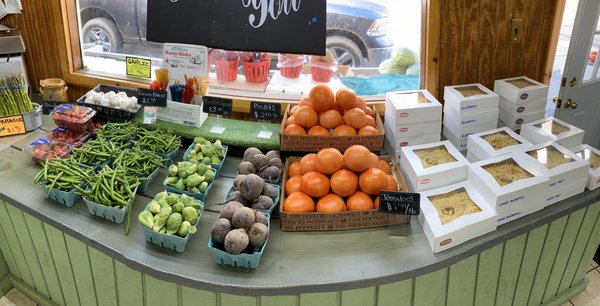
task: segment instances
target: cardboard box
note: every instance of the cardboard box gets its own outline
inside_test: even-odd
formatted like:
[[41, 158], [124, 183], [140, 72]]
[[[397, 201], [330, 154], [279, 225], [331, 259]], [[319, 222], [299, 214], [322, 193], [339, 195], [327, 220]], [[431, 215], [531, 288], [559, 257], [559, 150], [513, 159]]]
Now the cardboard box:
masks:
[[544, 143], [550, 141], [556, 142], [560, 144], [564, 147], [570, 148], [582, 144], [585, 131], [581, 129], [551, 116], [550, 118], [543, 119], [523, 124], [521, 131], [522, 136], [535, 144]]
[[507, 100], [500, 96], [499, 105], [499, 109], [503, 110], [513, 116], [517, 114], [524, 114], [545, 111], [547, 101], [546, 98], [539, 100], [528, 102], [521, 105], [517, 105], [512, 102]]
[[418, 90], [412, 91], [390, 92], [386, 94], [385, 110], [385, 122], [391, 124], [391, 126], [398, 125], [402, 125], [410, 123], [417, 123], [433, 121], [441, 121], [442, 111], [442, 105], [426, 90]]
[[548, 92], [548, 86], [522, 75], [521, 77], [516, 77], [504, 79], [496, 80], [494, 84], [494, 92], [509, 101], [517, 105], [522, 105], [528, 102], [546, 99]]
[[556, 203], [576, 195], [581, 193], [585, 190], [587, 181], [588, 180], [584, 179], [558, 189], [551, 189], [546, 193], [545, 202], [545, 206], [549, 206]]
[[445, 116], [443, 122], [445, 127], [446, 127], [455, 135], [460, 138], [469, 136], [468, 135], [485, 131], [495, 129], [497, 126], [497, 120], [489, 122], [484, 124], [476, 125], [468, 124], [464, 125], [457, 125], [458, 121], [447, 117], [449, 116]]
[[[522, 152], [514, 152], [509, 154], [495, 157], [469, 164], [467, 176], [468, 180], [481, 195], [485, 201], [491, 205], [495, 210], [497, 214], [497, 220], [499, 224], [503, 224], [521, 217], [541, 209], [545, 206], [545, 199], [546, 185], [549, 179], [542, 174], [537, 168], [527, 162]], [[486, 170], [499, 165], [508, 165], [508, 171], [496, 168], [498, 176], [504, 173], [525, 173], [529, 177], [513, 181], [511, 177], [506, 178], [511, 181], [506, 184], [500, 185], [494, 176]], [[515, 171], [516, 168], [521, 171]]]
[[445, 105], [444, 108], [444, 122], [451, 122], [459, 128], [465, 128], [471, 126], [492, 125], [496, 125], [499, 115], [499, 108], [472, 113], [458, 113], [453, 109]]
[[498, 109], [499, 96], [491, 90], [480, 84], [476, 83], [477, 84], [472, 84], [453, 86], [444, 86], [444, 105], [453, 109], [458, 113], [464, 114], [481, 112], [487, 110]]
[[[441, 136], [439, 131], [429, 134], [421, 134], [414, 136], [399, 137], [395, 138], [392, 143], [397, 151], [399, 151], [401, 147], [434, 142], [440, 141]], [[391, 131], [391, 127], [385, 122], [384, 129], [386, 134], [393, 134]], [[393, 140], [389, 136], [388, 139]]]
[[463, 151], [467, 150], [467, 137], [459, 137], [455, 135], [445, 126], [444, 126], [443, 130], [443, 134], [459, 151]]
[[378, 135], [348, 136], [318, 136], [296, 135], [284, 135], [283, 132], [292, 105], [289, 105], [284, 115], [281, 126], [280, 133], [280, 151], [316, 152], [323, 148], [329, 147], [339, 149], [342, 153], [349, 147], [356, 144], [362, 145], [373, 151], [379, 151], [383, 148], [384, 138], [384, 131], [383, 124], [375, 107], [372, 108], [375, 116], [376, 126], [382, 133]]
[[[474, 134], [468, 136], [467, 149], [477, 157], [482, 160], [497, 156], [508, 154], [516, 150], [524, 151], [532, 145], [531, 143], [511, 130], [505, 127], [496, 129]], [[484, 138], [497, 133], [499, 137], [503, 137], [514, 142], [516, 140], [517, 144], [511, 145], [497, 149], [497, 150], [487, 141]]]
[[[410, 222], [410, 216], [394, 214], [389, 214], [381, 213], [376, 209], [365, 211], [348, 211], [336, 213], [311, 212], [307, 213], [290, 213], [283, 211], [283, 204], [285, 201], [285, 188], [281, 188], [279, 211], [280, 219], [280, 228], [284, 231], [330, 231], [369, 228], [386, 226], [406, 223]], [[379, 158], [385, 160], [390, 164], [392, 171], [398, 182], [400, 191], [407, 191], [408, 188], [395, 162], [388, 156], [383, 156]], [[295, 161], [301, 159], [298, 157], [287, 157], [283, 178], [283, 185], [284, 187], [288, 179], [287, 172], [290, 164]]]
[[438, 120], [433, 121], [418, 123], [412, 123], [396, 125], [390, 124], [388, 136], [391, 134], [392, 137], [398, 139], [425, 134], [441, 133], [442, 127], [442, 122]]
[[538, 120], [544, 118], [545, 114], [545, 109], [537, 112], [527, 113], [519, 113], [512, 115], [504, 110], [500, 109], [498, 118], [502, 121], [509, 125], [517, 125], [526, 123]]
[[589, 190], [593, 190], [600, 187], [600, 150], [597, 149], [586, 144], [581, 146], [581, 150], [575, 154], [585, 160], [589, 163], [588, 176], [586, 186]]
[[[467, 241], [495, 230], [497, 226], [496, 217], [497, 215], [493, 209], [481, 196], [468, 181], [458, 183], [427, 191], [421, 194], [421, 214], [417, 217], [434, 253], [448, 249]], [[431, 201], [441, 201], [440, 197], [465, 192], [473, 203], [479, 208], [479, 212], [474, 212], [460, 216], [454, 220], [444, 223], [441, 216], [445, 214], [457, 214], [455, 207], [450, 204], [439, 209]]]
[[[427, 144], [404, 147], [401, 150], [400, 166], [403, 172], [406, 173], [405, 180], [413, 186], [415, 191], [422, 191], [432, 189], [466, 180], [468, 162], [455, 146], [448, 141], [442, 141]], [[424, 165], [425, 161], [428, 161], [434, 164]], [[442, 164], [444, 157], [449, 161]], [[425, 156], [425, 159], [420, 158], [419, 156]]]

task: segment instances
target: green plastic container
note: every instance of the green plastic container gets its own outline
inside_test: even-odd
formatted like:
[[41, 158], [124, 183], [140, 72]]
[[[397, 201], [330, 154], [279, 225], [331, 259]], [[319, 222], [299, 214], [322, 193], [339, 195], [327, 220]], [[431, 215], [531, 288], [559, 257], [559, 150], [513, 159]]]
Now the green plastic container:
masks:
[[55, 202], [64, 206], [68, 208], [73, 207], [77, 201], [78, 201], [82, 198], [81, 195], [76, 193], [76, 188], [69, 191], [64, 191], [54, 188], [52, 188], [49, 193], [45, 185], [41, 184], [40, 185], [46, 195], [46, 197]]
[[[224, 154], [223, 158], [219, 164], [208, 163], [214, 169], [217, 176], [219, 175], [220, 171], [223, 166], [228, 150], [228, 146], [226, 145], [222, 145], [224, 149]], [[193, 142], [187, 149], [184, 154], [183, 159], [185, 161], [189, 161], [189, 155], [195, 145]]]
[[124, 220], [127, 214], [129, 208], [134, 201], [137, 188], [133, 192], [134, 196], [127, 205], [119, 209], [97, 203], [90, 200], [84, 196], [83, 199], [86, 204], [89, 213], [96, 216], [100, 217], [118, 224], [121, 224]]

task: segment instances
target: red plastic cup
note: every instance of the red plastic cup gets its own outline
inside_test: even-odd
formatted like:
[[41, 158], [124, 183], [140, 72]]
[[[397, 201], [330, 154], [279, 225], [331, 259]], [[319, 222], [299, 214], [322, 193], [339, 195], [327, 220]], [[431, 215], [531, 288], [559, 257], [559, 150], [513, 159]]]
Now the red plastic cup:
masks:
[[215, 60], [215, 67], [218, 81], [233, 81], [237, 79], [238, 64], [238, 60], [232, 60], [228, 61], [224, 60]]

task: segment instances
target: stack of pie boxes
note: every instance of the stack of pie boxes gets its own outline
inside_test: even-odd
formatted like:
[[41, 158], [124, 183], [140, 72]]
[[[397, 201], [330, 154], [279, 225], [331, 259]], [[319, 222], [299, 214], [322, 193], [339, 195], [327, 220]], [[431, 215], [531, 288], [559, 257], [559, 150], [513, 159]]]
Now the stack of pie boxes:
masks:
[[480, 84], [467, 84], [469, 85], [447, 86], [444, 89], [444, 136], [449, 140], [461, 151], [467, 150], [467, 139], [468, 135], [496, 128], [499, 114], [498, 104], [499, 102], [499, 96], [492, 91]]
[[494, 90], [500, 97], [500, 109], [498, 126], [505, 126], [519, 134], [522, 124], [545, 118], [544, 117], [548, 92], [548, 86], [526, 77], [520, 77], [496, 80], [494, 86]]
[[402, 147], [435, 142], [440, 141], [441, 136], [440, 132], [442, 123], [442, 105], [426, 90], [417, 90], [415, 91], [389, 92], [386, 96], [385, 109], [385, 121], [384, 125], [385, 133], [385, 149], [390, 155], [394, 156], [396, 162], [400, 163], [400, 152]]

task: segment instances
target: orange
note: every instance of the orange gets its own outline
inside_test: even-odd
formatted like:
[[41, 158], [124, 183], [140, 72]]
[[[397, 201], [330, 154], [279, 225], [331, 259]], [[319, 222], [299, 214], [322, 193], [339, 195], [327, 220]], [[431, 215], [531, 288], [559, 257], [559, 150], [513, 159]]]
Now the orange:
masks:
[[366, 125], [359, 129], [358, 134], [359, 135], [378, 135], [382, 133], [377, 129], [375, 127], [368, 125]]
[[297, 109], [301, 106], [299, 105], [294, 105], [290, 110], [289, 114], [292, 116], [296, 113]]
[[351, 211], [356, 210], [370, 210], [374, 208], [373, 200], [372, 200], [370, 196], [363, 192], [359, 191], [358, 191], [353, 194], [347, 199], [346, 204], [347, 209]]
[[338, 212], [345, 211], [346, 209], [345, 203], [343, 199], [337, 195], [333, 194], [327, 194], [319, 199], [316, 206], [316, 212]]
[[342, 116], [337, 110], [331, 109], [320, 114], [319, 117], [319, 124], [325, 128], [330, 129], [336, 128], [338, 126], [342, 123]]
[[348, 125], [342, 124], [335, 128], [332, 134], [334, 136], [355, 136], [357, 132], [356, 131], [353, 127]]
[[302, 106], [300, 107], [299, 107], [294, 116], [295, 118], [295, 122], [299, 125], [308, 128], [310, 128], [318, 123], [318, 116], [314, 109], [308, 106]]
[[340, 107], [340, 108], [345, 110], [349, 109], [353, 107], [356, 99], [356, 94], [352, 89], [346, 88], [341, 88], [336, 92], [335, 97], [336, 104]]
[[347, 168], [353, 171], [361, 172], [369, 168], [371, 161], [371, 154], [370, 150], [365, 147], [361, 145], [353, 145], [346, 150], [344, 154], [344, 161]]
[[397, 182], [395, 178], [391, 175], [387, 175], [387, 180], [388, 182], [386, 188], [382, 189], [384, 190], [391, 191], [397, 191], [399, 190]]
[[391, 170], [390, 166], [387, 162], [383, 160], [379, 160], [379, 163], [378, 168], [385, 172], [387, 175], [391, 174]]
[[283, 204], [283, 210], [287, 212], [293, 213], [306, 212], [315, 212], [315, 204], [312, 198], [302, 192], [295, 192], [289, 195], [288, 195]]
[[287, 127], [287, 125], [296, 124], [295, 119], [296, 118], [292, 115], [293, 116], [289, 116], [287, 119], [286, 124]]
[[367, 107], [365, 100], [361, 97], [357, 96], [357, 98], [355, 100], [353, 107], [355, 107], [365, 110], [363, 109]]
[[324, 84], [319, 84], [314, 86], [309, 93], [309, 97], [312, 102], [312, 107], [318, 112], [324, 112], [332, 108], [334, 103], [334, 94], [330, 87]]
[[330, 186], [333, 192], [342, 197], [348, 196], [354, 193], [358, 186], [358, 176], [353, 172], [349, 170], [344, 169], [340, 169], [331, 176], [330, 182]]
[[372, 153], [371, 154], [371, 159], [369, 168], [378, 168], [379, 164], [379, 158], [376, 154]]
[[296, 162], [291, 163], [288, 169], [288, 174], [287, 172], [288, 177], [292, 177], [297, 175], [301, 175], [302, 173], [301, 169], [301, 165], [300, 161], [294, 161]]
[[376, 123], [374, 117], [372, 116], [367, 114], [366, 119], [367, 117], [366, 125], [369, 126], [376, 127]]
[[373, 200], [374, 206], [375, 209], [379, 209], [380, 201], [380, 197], [378, 196], [376, 196], [374, 202]]
[[379, 194], [380, 191], [385, 189], [388, 185], [388, 179], [386, 174], [381, 170], [377, 168], [371, 168], [362, 172], [359, 177], [359, 184], [361, 191], [365, 192], [365, 193], [374, 195]]
[[312, 171], [315, 171], [315, 164], [316, 154], [312, 153], [305, 155], [300, 161], [300, 166], [302, 174], [305, 174]]
[[[367, 122], [366, 114], [365, 113], [362, 109], [358, 108], [353, 108], [346, 111], [343, 117], [344, 123], [349, 125], [355, 128], [355, 129], [359, 129], [365, 126]], [[297, 123], [298, 122], [298, 118], [296, 118]]]
[[285, 186], [285, 194], [289, 195], [290, 194], [297, 191], [302, 191], [301, 184], [302, 179], [302, 175], [296, 175], [292, 177], [287, 179]]
[[324, 175], [316, 171], [312, 171], [303, 175], [301, 184], [303, 192], [313, 197], [321, 197], [329, 193], [330, 187], [329, 179]]
[[315, 136], [330, 136], [329, 130], [328, 130], [321, 126], [317, 125], [311, 127], [308, 132], [308, 135]]
[[320, 172], [324, 174], [331, 174], [342, 168], [344, 161], [343, 156], [340, 151], [334, 148], [326, 148], [319, 151], [316, 156], [315, 161], [315, 169]]
[[312, 108], [312, 100], [308, 97], [303, 97], [299, 102], [298, 106], [308, 106]]
[[338, 111], [338, 114], [339, 112], [342, 116], [345, 111], [343, 108], [342, 108], [335, 102], [332, 108], [334, 110]]
[[296, 124], [290, 124], [284, 129], [283, 134], [286, 135], [306, 135], [306, 130], [302, 127]]
[[360, 108], [368, 115], [366, 116], [370, 116], [373, 117], [374, 115], [374, 114], [373, 110], [369, 107], [365, 105], [365, 107], [364, 108]]

